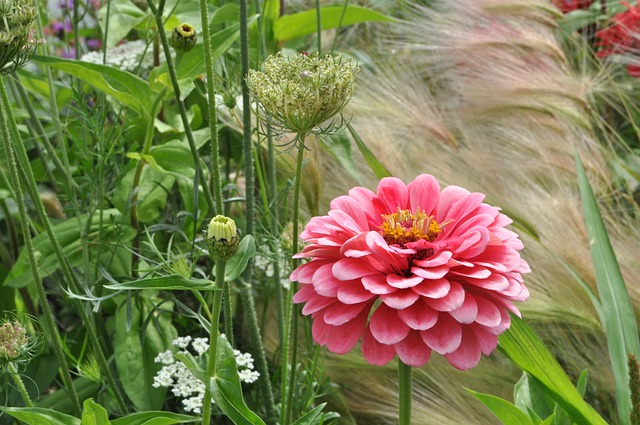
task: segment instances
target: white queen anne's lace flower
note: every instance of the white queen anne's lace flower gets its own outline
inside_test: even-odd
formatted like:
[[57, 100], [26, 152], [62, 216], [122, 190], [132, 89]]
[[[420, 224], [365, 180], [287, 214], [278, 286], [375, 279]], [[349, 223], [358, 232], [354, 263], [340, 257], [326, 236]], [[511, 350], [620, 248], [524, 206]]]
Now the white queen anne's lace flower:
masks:
[[[185, 411], [197, 414], [201, 413], [205, 390], [205, 385], [193, 375], [189, 369], [182, 363], [175, 360], [174, 353], [170, 350], [158, 354], [154, 361], [163, 365], [154, 378], [153, 387], [169, 387], [173, 395], [183, 399], [182, 404]], [[259, 372], [253, 370], [254, 366], [251, 354], [234, 350], [240, 381], [246, 383], [253, 383], [259, 378]], [[193, 338], [186, 336], [177, 338], [171, 343], [178, 348], [178, 353], [189, 354], [189, 347], [197, 353], [196, 359], [208, 352], [209, 346], [207, 338]]]

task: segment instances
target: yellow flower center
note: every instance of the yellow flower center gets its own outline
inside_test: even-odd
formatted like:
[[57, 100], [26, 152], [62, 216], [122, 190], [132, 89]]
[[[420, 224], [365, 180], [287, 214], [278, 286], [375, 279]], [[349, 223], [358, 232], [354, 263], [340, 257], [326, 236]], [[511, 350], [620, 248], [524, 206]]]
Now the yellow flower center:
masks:
[[445, 224], [439, 225], [433, 218], [433, 216], [427, 216], [424, 212], [419, 210], [413, 213], [409, 210], [402, 210], [398, 208], [397, 212], [392, 214], [382, 214], [383, 222], [379, 229], [380, 233], [388, 244], [395, 244], [402, 245], [422, 239], [431, 242], [435, 240]]

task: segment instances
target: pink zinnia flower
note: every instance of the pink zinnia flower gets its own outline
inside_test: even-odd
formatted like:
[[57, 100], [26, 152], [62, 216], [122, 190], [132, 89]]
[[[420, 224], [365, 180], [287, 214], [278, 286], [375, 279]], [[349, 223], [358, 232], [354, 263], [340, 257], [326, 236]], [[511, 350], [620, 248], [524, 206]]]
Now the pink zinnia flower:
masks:
[[316, 342], [339, 354], [349, 352], [361, 338], [363, 355], [370, 364], [385, 365], [397, 355], [406, 364], [418, 367], [428, 362], [432, 350], [444, 356], [455, 367], [462, 370], [477, 366], [482, 353], [489, 355], [497, 345], [497, 337], [510, 326], [509, 312], [520, 314], [511, 301], [525, 301], [529, 295], [520, 274], [531, 271], [518, 252], [524, 247], [515, 233], [505, 228], [512, 221], [495, 207], [483, 203], [484, 196], [453, 185], [442, 190], [432, 175], [421, 175], [407, 185], [397, 178], [383, 178], [376, 193], [359, 186], [332, 201], [328, 215], [312, 218], [300, 236], [309, 244], [294, 257], [312, 259], [294, 270], [290, 278], [302, 284], [293, 299], [297, 303], [305, 303], [302, 313], [313, 317], [312, 333]]
[[627, 64], [627, 70], [630, 76], [637, 78], [640, 77], [640, 65], [637, 57], [640, 52], [640, 5], [633, 6], [625, 2], [621, 2], [629, 10], [616, 14], [613, 18], [613, 23], [608, 27], [597, 32], [596, 37], [600, 39], [595, 45], [601, 48], [596, 55], [601, 58], [618, 55], [628, 55], [623, 60], [627, 62], [633, 62]]

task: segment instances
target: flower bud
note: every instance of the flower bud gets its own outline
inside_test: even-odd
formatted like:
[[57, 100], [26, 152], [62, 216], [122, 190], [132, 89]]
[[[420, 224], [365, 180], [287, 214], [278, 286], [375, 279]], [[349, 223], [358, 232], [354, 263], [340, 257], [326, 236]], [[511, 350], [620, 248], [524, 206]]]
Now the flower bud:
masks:
[[211, 257], [215, 260], [227, 260], [233, 256], [237, 249], [240, 241], [240, 234], [233, 219], [222, 215], [216, 215], [210, 222], [204, 238], [208, 246]]
[[349, 101], [354, 91], [355, 77], [360, 68], [352, 61], [338, 56], [303, 53], [286, 58], [280, 54], [268, 57], [263, 64], [261, 71], [250, 70], [247, 79], [247, 85], [266, 113], [266, 117], [270, 124], [277, 128], [297, 133], [310, 132], [339, 113]]
[[192, 49], [196, 44], [197, 40], [197, 36], [195, 28], [191, 24], [184, 23], [175, 27], [172, 32], [172, 44], [174, 48], [178, 51], [182, 52], [186, 52]]

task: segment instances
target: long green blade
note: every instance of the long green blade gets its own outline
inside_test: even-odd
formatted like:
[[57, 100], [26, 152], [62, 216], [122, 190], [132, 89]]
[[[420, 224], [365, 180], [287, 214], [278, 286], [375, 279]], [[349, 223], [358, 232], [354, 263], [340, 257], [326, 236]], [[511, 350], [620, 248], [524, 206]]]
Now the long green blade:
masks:
[[594, 195], [586, 175], [579, 156], [576, 152], [577, 175], [582, 199], [586, 228], [590, 243], [590, 247], [601, 306], [602, 315], [600, 319], [606, 333], [609, 351], [616, 387], [616, 398], [620, 424], [629, 425], [631, 407], [627, 360], [629, 353], [639, 356], [639, 349], [638, 332], [632, 305], [621, 273]]

